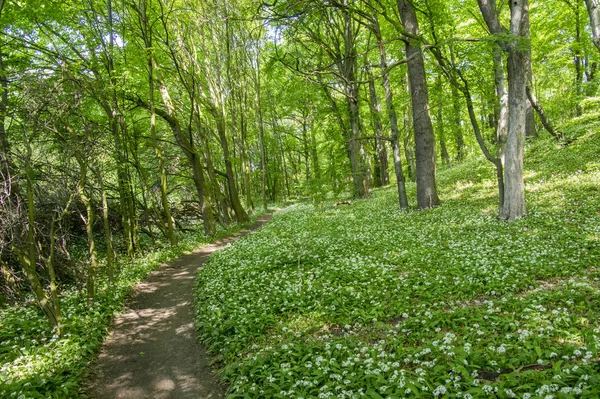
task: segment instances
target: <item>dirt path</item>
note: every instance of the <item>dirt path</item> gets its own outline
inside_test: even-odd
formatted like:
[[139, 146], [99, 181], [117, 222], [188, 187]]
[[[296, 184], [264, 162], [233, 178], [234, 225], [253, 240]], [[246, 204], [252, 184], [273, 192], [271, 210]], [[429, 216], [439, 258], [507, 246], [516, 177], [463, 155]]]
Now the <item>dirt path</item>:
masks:
[[247, 229], [202, 248], [161, 267], [136, 287], [135, 293], [123, 313], [116, 319], [110, 336], [106, 339], [93, 371], [86, 393], [88, 397], [96, 399], [139, 398], [209, 399], [223, 398], [225, 390], [212, 373], [208, 356], [196, 341], [196, 334], [194, 326], [193, 297], [194, 282], [198, 270], [212, 253], [223, 248], [231, 242], [266, 223], [272, 214], [265, 214]]

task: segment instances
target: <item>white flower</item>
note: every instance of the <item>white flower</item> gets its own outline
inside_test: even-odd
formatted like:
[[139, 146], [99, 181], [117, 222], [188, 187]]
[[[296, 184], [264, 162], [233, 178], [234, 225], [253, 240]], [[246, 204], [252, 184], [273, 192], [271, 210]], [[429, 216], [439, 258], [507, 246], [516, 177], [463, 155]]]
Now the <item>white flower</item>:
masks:
[[436, 397], [444, 395], [447, 391], [447, 388], [443, 385], [438, 385], [440, 386], [436, 387], [432, 394]]

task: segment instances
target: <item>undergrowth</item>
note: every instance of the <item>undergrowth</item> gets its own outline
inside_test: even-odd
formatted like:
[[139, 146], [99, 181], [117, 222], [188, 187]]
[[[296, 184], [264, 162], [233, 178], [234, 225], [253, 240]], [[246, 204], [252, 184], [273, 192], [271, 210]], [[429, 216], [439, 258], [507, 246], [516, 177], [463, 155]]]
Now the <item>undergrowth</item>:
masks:
[[149, 243], [139, 256], [132, 261], [127, 258], [119, 258], [117, 267], [120, 271], [116, 282], [110, 287], [106, 278], [98, 281], [97, 293], [93, 304], [89, 307], [85, 290], [72, 287], [63, 289], [60, 298], [64, 327], [64, 333], [62, 337], [55, 335], [44, 316], [31, 298], [27, 303], [0, 309], [0, 398], [70, 398], [77, 397], [83, 380], [100, 347], [113, 319], [123, 308], [125, 302], [133, 287], [159, 266], [215, 239], [231, 234], [245, 226], [237, 226], [227, 230], [220, 230], [216, 237], [208, 237], [198, 232], [188, 232], [181, 238], [178, 248], [170, 248], [167, 243]]
[[[395, 187], [374, 191], [372, 198], [344, 206], [295, 205], [275, 215], [270, 224], [212, 256], [207, 266], [200, 271], [196, 289], [197, 323], [203, 342], [224, 366], [222, 377], [230, 386], [228, 398], [524, 398], [600, 398], [600, 170], [600, 135], [585, 131], [565, 145], [541, 138], [529, 144], [526, 156], [526, 187], [529, 216], [510, 224], [497, 219], [497, 193], [493, 168], [482, 160], [472, 160], [440, 172], [438, 180], [442, 205], [434, 210], [401, 212], [398, 208]], [[414, 198], [414, 185], [408, 191]]]

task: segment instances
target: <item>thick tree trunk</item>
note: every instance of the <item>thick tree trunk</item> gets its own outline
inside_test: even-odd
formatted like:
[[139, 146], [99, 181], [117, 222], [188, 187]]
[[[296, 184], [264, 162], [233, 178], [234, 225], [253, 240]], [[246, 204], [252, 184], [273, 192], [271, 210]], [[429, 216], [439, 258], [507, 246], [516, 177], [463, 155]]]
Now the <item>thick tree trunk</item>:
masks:
[[[435, 176], [436, 170], [435, 138], [430, 116], [428, 90], [423, 57], [420, 44], [417, 40], [408, 39], [406, 46], [406, 56], [408, 60], [408, 73], [410, 82], [413, 118], [416, 147], [416, 167], [417, 201], [419, 209], [431, 208], [439, 205]], [[407, 0], [396, 0], [404, 28], [412, 36], [417, 36], [419, 31], [417, 18], [412, 4]]]
[[[523, 163], [527, 114], [527, 102], [526, 87], [528, 83], [528, 70], [530, 50], [516, 43], [511, 43], [508, 59], [509, 97], [509, 123], [505, 159], [505, 170], [504, 177], [505, 189], [504, 202], [500, 218], [507, 220], [513, 220], [526, 215], [523, 169]], [[511, 10], [511, 33], [514, 37], [527, 40], [529, 36], [529, 29], [528, 0], [513, 0]]]
[[588, 11], [592, 33], [593, 42], [600, 53], [600, 2], [597, 0], [585, 0], [586, 6]]
[[353, 181], [353, 190], [355, 198], [363, 198], [369, 195], [369, 187], [363, 160], [364, 150], [362, 143], [360, 139], [361, 134], [360, 118], [358, 100], [358, 92], [352, 87], [347, 87], [346, 95], [346, 99], [349, 112], [350, 130], [350, 138], [348, 142], [348, 150]]

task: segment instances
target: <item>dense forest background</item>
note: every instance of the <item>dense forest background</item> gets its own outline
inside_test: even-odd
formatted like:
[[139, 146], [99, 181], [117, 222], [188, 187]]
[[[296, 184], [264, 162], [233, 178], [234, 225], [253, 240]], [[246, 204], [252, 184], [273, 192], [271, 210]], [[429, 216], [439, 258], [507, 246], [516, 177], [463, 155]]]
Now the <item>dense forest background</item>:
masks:
[[[61, 329], [60, 287], [76, 287], [93, 304], [98, 284], [113, 284], [122, 272], [117, 259], [134, 258], [143, 248], [165, 242], [174, 248], [186, 233], [200, 228], [207, 237], [235, 223], [247, 223], [252, 212], [282, 201], [308, 199], [317, 204], [334, 197], [367, 198], [374, 187], [397, 184], [399, 208], [433, 208], [445, 200], [436, 191], [436, 169], [446, 169], [469, 158], [484, 156], [498, 179], [498, 217], [510, 221], [526, 215], [523, 170], [524, 137], [553, 135], [559, 148], [574, 140], [557, 127], [574, 118], [596, 117], [600, 36], [600, 13], [593, 0], [497, 1], [390, 0], [274, 1], [134, 0], [0, 1], [0, 185], [0, 300], [14, 303], [30, 291], [52, 326]], [[407, 195], [405, 184], [416, 181], [416, 199]]]

